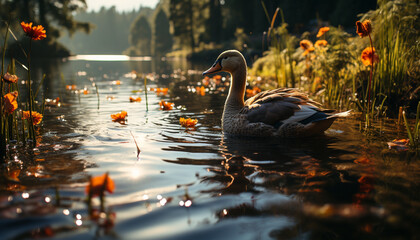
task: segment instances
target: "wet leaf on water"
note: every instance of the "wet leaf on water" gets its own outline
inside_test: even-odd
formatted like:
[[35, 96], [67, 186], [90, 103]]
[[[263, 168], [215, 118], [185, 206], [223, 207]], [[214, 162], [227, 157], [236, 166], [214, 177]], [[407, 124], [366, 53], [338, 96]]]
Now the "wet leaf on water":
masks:
[[141, 100], [141, 97], [136, 97], [130, 96], [129, 98], [130, 102], [141, 102], [142, 98]]
[[405, 151], [409, 150], [409, 139], [394, 139], [393, 141], [389, 142], [387, 142], [389, 149], [394, 149], [398, 151]]
[[163, 101], [165, 100], [161, 100], [159, 103], [161, 111], [162, 110], [172, 110], [174, 106], [174, 103], [168, 102]]

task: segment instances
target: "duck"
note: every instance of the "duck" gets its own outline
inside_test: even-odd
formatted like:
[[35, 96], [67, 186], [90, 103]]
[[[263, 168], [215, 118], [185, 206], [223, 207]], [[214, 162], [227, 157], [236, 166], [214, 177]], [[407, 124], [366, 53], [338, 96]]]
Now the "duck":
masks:
[[280, 88], [271, 90], [263, 91], [252, 97], [244, 101], [246, 87], [247, 69], [246, 61], [243, 55], [237, 50], [228, 50], [221, 53], [211, 67], [202, 73], [204, 77], [210, 75], [221, 72], [228, 72], [231, 76], [231, 80], [228, 94], [225, 102], [221, 121], [223, 133], [235, 136], [266, 137], [281, 137], [285, 138], [308, 137], [318, 135], [322, 135], [332, 124], [338, 117], [345, 117], [349, 115], [350, 111], [333, 114], [334, 110], [322, 109], [321, 104], [309, 98], [308, 95], [294, 88]]

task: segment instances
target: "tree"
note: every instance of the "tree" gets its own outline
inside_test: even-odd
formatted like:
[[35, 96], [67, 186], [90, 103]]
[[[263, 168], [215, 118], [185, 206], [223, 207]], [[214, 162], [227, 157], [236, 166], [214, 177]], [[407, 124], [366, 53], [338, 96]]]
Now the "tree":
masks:
[[191, 0], [170, 0], [170, 19], [173, 24], [174, 33], [173, 33], [176, 38], [178, 47], [189, 47], [194, 52], [195, 42], [194, 37], [193, 6]]
[[170, 27], [169, 20], [165, 12], [162, 8], [158, 8], [160, 9], [156, 9], [155, 13], [153, 20], [154, 23], [152, 41], [152, 50], [153, 50], [152, 54], [155, 56], [161, 56], [165, 54], [171, 50], [172, 48], [173, 41], [172, 36], [170, 32]]
[[147, 19], [144, 15], [140, 14], [137, 18], [133, 23], [131, 26], [130, 31], [129, 38], [129, 42], [131, 46], [128, 52], [130, 56], [131, 55], [137, 54], [145, 56], [146, 55], [151, 55], [151, 30], [150, 25]]

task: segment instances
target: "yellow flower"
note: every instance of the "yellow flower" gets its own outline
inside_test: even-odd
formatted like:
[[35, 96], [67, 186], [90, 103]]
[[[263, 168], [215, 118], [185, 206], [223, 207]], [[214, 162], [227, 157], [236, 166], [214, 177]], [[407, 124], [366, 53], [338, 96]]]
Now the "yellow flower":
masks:
[[91, 178], [89, 185], [86, 186], [85, 190], [86, 194], [92, 193], [92, 197], [101, 195], [105, 192], [103, 191], [108, 191], [109, 193], [113, 193], [115, 189], [115, 185], [113, 180], [109, 177], [108, 173], [106, 173], [100, 176], [96, 176]]
[[197, 119], [193, 119], [189, 118], [186, 119], [182, 117], [179, 120], [179, 121], [181, 125], [182, 126], [188, 128], [194, 128], [198, 121]]
[[315, 47], [324, 47], [329, 43], [325, 40], [317, 40], [315, 43]]
[[112, 118], [114, 122], [115, 122], [119, 121], [117, 122], [125, 121], [126, 115], [127, 117], [127, 113], [128, 112], [124, 111], [119, 112], [121, 113], [111, 114], [111, 118]]
[[368, 36], [372, 31], [372, 27], [371, 22], [370, 20], [366, 20], [362, 22], [358, 21], [356, 23], [356, 31], [358, 35], [362, 38]]
[[174, 105], [174, 103], [168, 102], [163, 101], [165, 100], [161, 100], [159, 103], [161, 111], [162, 110], [172, 110]]
[[375, 48], [368, 47], [364, 49], [361, 55], [361, 59], [364, 65], [367, 66], [372, 65], [375, 63], [379, 62], [379, 58], [375, 51]]
[[34, 40], [41, 40], [45, 38], [46, 38], [46, 31], [42, 25], [39, 25], [32, 27], [33, 22], [27, 23], [26, 23], [22, 21], [21, 24], [21, 26], [27, 36]]
[[9, 93], [4, 96], [4, 105], [5, 109], [4, 109], [6, 113], [11, 114], [17, 109], [18, 105], [16, 100], [18, 95], [18, 93], [16, 90], [15, 92]]
[[6, 73], [5, 75], [4, 73], [3, 79], [4, 81], [10, 83], [8, 84], [15, 83], [16, 83], [18, 79], [19, 78], [15, 75], [11, 75], [13, 74]]
[[[37, 125], [38, 124], [42, 121], [43, 115], [35, 111], [32, 111], [32, 121], [33, 125]], [[24, 119], [29, 120], [30, 118], [30, 111], [23, 111], [23, 118], [21, 119]]]
[[316, 37], [320, 38], [318, 37], [320, 37], [330, 30], [330, 28], [328, 27], [324, 27], [320, 28], [318, 33]]

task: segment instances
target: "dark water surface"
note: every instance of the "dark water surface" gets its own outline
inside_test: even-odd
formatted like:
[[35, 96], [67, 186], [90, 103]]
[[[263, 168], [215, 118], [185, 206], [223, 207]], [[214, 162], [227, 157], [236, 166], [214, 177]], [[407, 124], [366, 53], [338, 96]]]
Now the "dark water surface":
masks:
[[[386, 142], [404, 136], [404, 128], [397, 129], [393, 121], [379, 122], [368, 138], [360, 132], [360, 123], [353, 118], [337, 120], [324, 136], [310, 139], [291, 140], [256, 138], [233, 138], [222, 135], [220, 120], [227, 91], [222, 86], [209, 86], [202, 95], [194, 91], [201, 83], [200, 71], [192, 71], [187, 69], [205, 70], [207, 66], [196, 66], [174, 61], [156, 64], [146, 59], [131, 61], [109, 58], [113, 61], [73, 60], [40, 66], [38, 73], [49, 73], [43, 88], [49, 98], [61, 97], [62, 106], [47, 106], [39, 139], [39, 145], [34, 150], [20, 145], [11, 147], [6, 164], [1, 167], [2, 172], [0, 196], [0, 239], [50, 238], [71, 239], [347, 239], [418, 239], [420, 218], [420, 166], [417, 158], [411, 153], [388, 150]], [[89, 177], [106, 173], [115, 181], [115, 193], [106, 195], [105, 214], [94, 220], [88, 213], [85, 190]], [[144, 88], [143, 78], [135, 79], [129, 73], [133, 70], [142, 73], [157, 72], [149, 77], [148, 87], [169, 87], [167, 95], [148, 92], [148, 112], [144, 92], [135, 92]], [[198, 119], [197, 129], [187, 131], [179, 125], [179, 117], [190, 117]], [[111, 121], [110, 115], [122, 110], [129, 112], [125, 125]], [[158, 110], [161, 99], [175, 103], [175, 109], [168, 111]], [[65, 85], [76, 84], [79, 89], [87, 88], [88, 94], [79, 94], [65, 90]], [[141, 103], [129, 103], [129, 96], [141, 96]], [[142, 151], [138, 159], [132, 134]], [[100, 98], [99, 107], [95, 88], [92, 83], [98, 84]], [[111, 83], [120, 79], [121, 85]], [[96, 209], [100, 201], [94, 200]]]

